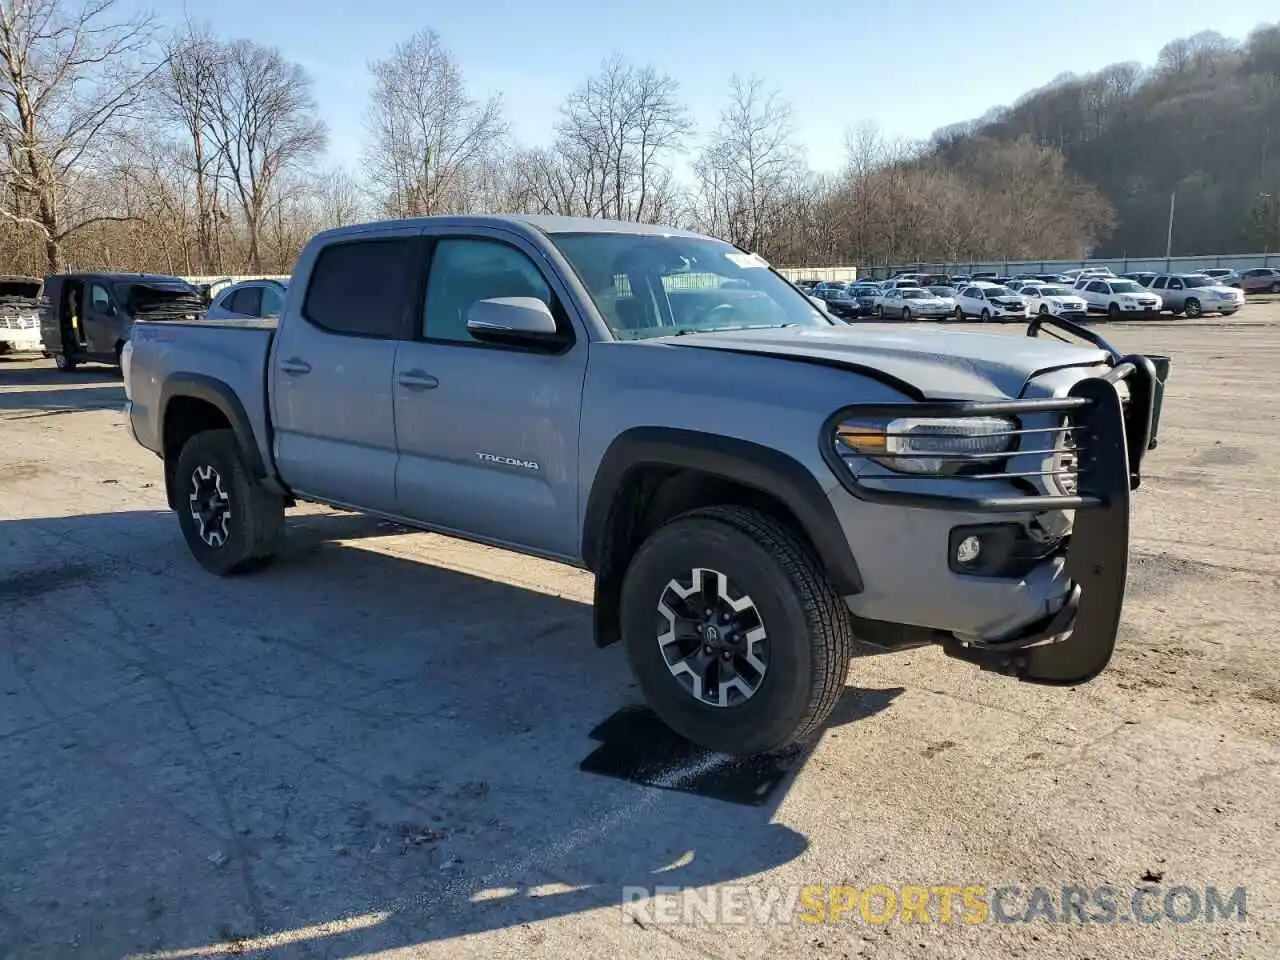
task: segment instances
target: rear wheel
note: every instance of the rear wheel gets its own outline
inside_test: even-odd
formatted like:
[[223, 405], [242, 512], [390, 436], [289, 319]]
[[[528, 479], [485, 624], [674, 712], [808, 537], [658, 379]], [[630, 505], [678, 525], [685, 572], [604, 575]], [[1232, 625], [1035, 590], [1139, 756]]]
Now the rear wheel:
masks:
[[1273, 294], [1280, 294], [1280, 281], [1272, 283], [1269, 288], [1269, 292]]
[[957, 322], [963, 322], [965, 319], [965, 313], [961, 307], [957, 306], [954, 312], [954, 317]]
[[63, 371], [71, 371], [75, 369], [78, 362], [66, 353], [59, 353], [54, 356], [56, 368]]
[[729, 506], [699, 509], [669, 522], [650, 535], [630, 563], [622, 587], [621, 618], [624, 647], [646, 699], [661, 719], [685, 738], [713, 750], [744, 755], [774, 750], [811, 734], [822, 724], [842, 695], [853, 650], [852, 624], [841, 600], [803, 543], [786, 526], [755, 510]]
[[264, 565], [273, 557], [283, 536], [284, 518], [284, 499], [267, 490], [250, 474], [242, 459], [234, 432], [227, 428], [199, 433], [188, 440], [178, 456], [175, 475], [177, 512], [184, 537], [194, 557], [208, 571], [223, 576], [246, 572]]

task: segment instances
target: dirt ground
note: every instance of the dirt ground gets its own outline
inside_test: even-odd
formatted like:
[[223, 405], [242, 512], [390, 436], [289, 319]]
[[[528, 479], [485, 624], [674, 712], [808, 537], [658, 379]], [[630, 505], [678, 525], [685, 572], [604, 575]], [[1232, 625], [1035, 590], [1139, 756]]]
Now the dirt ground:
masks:
[[[59, 375], [49, 361], [0, 360], [0, 958], [203, 957], [803, 957], [1272, 958], [1280, 954], [1280, 666], [1276, 654], [1280, 568], [1280, 304], [1256, 302], [1229, 321], [1170, 321], [1105, 327], [1121, 347], [1170, 354], [1174, 366], [1161, 434], [1136, 500], [1130, 589], [1117, 658], [1100, 679], [1076, 689], [1041, 688], [982, 673], [928, 648], [858, 656], [834, 721], [766, 805], [748, 806], [581, 773], [593, 726], [638, 696], [618, 647], [596, 651], [589, 634], [590, 576], [565, 568], [317, 507], [298, 511], [281, 561], [255, 576], [219, 581], [195, 567], [164, 504], [159, 462], [128, 436], [118, 375], [101, 369]], [[746, 891], [756, 896], [806, 885], [1116, 887], [1123, 899], [1141, 884], [1247, 890], [1244, 921], [1065, 923], [868, 922], [855, 911], [838, 923], [665, 921], [620, 908], [626, 886]]]

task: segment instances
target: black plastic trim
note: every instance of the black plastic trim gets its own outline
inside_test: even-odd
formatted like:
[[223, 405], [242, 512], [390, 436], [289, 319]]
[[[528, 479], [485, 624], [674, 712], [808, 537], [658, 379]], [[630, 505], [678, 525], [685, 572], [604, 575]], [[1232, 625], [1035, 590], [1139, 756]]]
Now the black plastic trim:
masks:
[[1083, 325], [1059, 315], [1049, 314], [1040, 314], [1031, 320], [1027, 329], [1027, 336], [1035, 338], [1042, 328], [1049, 325], [1054, 326], [1073, 334], [1106, 351], [1114, 361], [1119, 361], [1121, 357], [1120, 353], [1112, 344], [1099, 334]]
[[860, 572], [828, 496], [818, 480], [800, 462], [776, 450], [744, 440], [677, 428], [639, 427], [623, 432], [612, 442], [601, 460], [589, 497], [584, 522], [582, 553], [587, 569], [597, 570], [612, 503], [633, 469], [646, 466], [661, 466], [688, 469], [748, 486], [776, 498], [794, 513], [814, 546], [834, 587], [841, 596], [859, 593], [863, 588]]
[[162, 388], [159, 406], [158, 436], [163, 444], [165, 420], [171, 400], [178, 397], [190, 397], [210, 403], [226, 417], [234, 432], [246, 465], [255, 478], [267, 477], [268, 473], [259, 450], [250, 420], [239, 398], [228, 384], [211, 376], [193, 373], [177, 373], [168, 378]]

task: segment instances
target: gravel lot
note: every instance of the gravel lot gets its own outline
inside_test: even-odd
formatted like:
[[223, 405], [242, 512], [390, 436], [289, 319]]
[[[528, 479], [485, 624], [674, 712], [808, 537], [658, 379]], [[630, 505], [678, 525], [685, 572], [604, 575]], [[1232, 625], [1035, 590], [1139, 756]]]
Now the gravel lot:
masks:
[[[595, 651], [589, 633], [590, 578], [581, 572], [315, 507], [296, 511], [286, 557], [263, 574], [223, 582], [202, 573], [188, 555], [162, 497], [159, 462], [128, 436], [118, 377], [106, 369], [57, 374], [50, 361], [0, 360], [0, 957], [437, 957], [1006, 957], [1274, 957], [1280, 954], [1280, 811], [1280, 666], [1276, 658], [1280, 452], [1280, 303], [1253, 303], [1232, 320], [1168, 321], [1107, 327], [1121, 347], [1171, 354], [1174, 371], [1158, 448], [1137, 498], [1130, 592], [1117, 659], [1103, 677], [1080, 689], [1045, 689], [983, 674], [932, 649], [867, 653], [852, 664], [849, 690], [834, 722], [765, 806], [744, 806], [579, 772], [594, 726], [637, 696], [619, 648]], [[619, 909], [623, 886], [745, 884], [758, 892], [797, 884], [1115, 886], [1126, 893], [1145, 878], [1170, 886], [1247, 888], [1247, 920], [1176, 924], [924, 923], [752, 924], [653, 923]]]

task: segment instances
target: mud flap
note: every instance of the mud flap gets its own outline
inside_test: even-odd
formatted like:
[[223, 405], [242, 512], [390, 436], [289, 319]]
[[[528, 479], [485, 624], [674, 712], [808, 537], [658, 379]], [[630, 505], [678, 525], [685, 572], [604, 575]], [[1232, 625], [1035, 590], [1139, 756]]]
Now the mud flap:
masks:
[[1130, 523], [1130, 487], [1129, 454], [1120, 399], [1112, 384], [1100, 379], [1081, 380], [1070, 393], [1094, 402], [1079, 419], [1088, 437], [1088, 467], [1079, 471], [1079, 495], [1099, 498], [1101, 505], [1076, 511], [1065, 571], [1080, 589], [1079, 601], [1070, 635], [1064, 640], [1023, 650], [1022, 678], [1043, 683], [1070, 684], [1090, 680], [1107, 666], [1114, 650], [1126, 588]]

